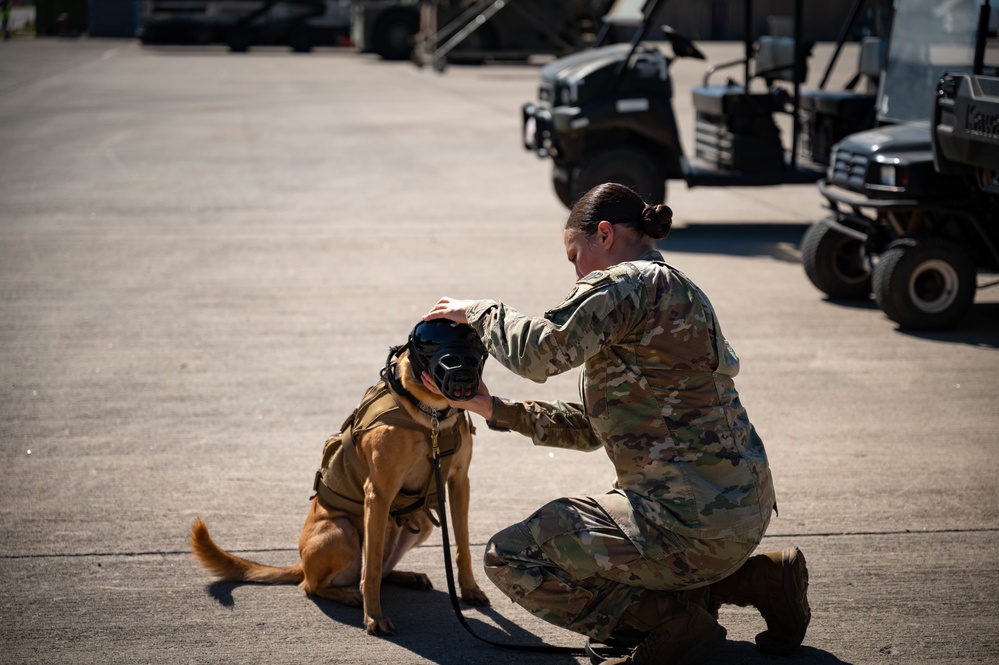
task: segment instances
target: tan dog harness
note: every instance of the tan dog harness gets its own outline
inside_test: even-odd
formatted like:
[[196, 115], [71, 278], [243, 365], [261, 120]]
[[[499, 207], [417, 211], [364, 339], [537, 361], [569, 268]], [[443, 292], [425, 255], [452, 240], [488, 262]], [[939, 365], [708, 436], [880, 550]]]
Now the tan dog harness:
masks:
[[[427, 456], [432, 465], [434, 461], [433, 439], [435, 434], [432, 429], [417, 423], [400, 404], [384, 380], [369, 388], [361, 402], [341, 427], [341, 431], [331, 436], [325, 443], [321, 467], [316, 473], [314, 488], [320, 499], [332, 508], [359, 516], [363, 516], [364, 484], [369, 474], [368, 469], [357, 453], [355, 440], [358, 435], [379, 426], [395, 426], [421, 432], [427, 444]], [[437, 491], [432, 472], [421, 491], [408, 492], [404, 489], [393, 499], [389, 514], [401, 524], [408, 522], [405, 516], [421, 508], [436, 526], [440, 526], [440, 521], [429, 511], [437, 509]], [[446, 479], [454, 455], [461, 447], [461, 420], [468, 421], [467, 414], [459, 409], [440, 423], [436, 434], [439, 451], [442, 477]]]

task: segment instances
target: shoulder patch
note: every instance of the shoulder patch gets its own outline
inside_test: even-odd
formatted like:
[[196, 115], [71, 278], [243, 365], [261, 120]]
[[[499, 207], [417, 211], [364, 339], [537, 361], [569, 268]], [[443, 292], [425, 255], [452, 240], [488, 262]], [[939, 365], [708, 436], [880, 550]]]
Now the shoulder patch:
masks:
[[560, 313], [568, 309], [575, 309], [574, 304], [587, 297], [596, 290], [613, 281], [611, 273], [604, 271], [595, 271], [577, 281], [574, 287], [567, 295], [561, 303], [545, 313], [544, 318], [554, 322]]

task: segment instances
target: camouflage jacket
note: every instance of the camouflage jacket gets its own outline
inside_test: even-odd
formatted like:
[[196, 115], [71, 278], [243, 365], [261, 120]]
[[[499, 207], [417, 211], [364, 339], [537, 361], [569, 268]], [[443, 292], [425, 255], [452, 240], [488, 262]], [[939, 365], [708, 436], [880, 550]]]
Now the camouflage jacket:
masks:
[[768, 520], [775, 500], [765, 449], [741, 404], [733, 380], [739, 369], [738, 359], [722, 334], [709, 300], [689, 278], [664, 262], [661, 254], [651, 250], [638, 259], [595, 272], [580, 280], [562, 303], [540, 318], [526, 317], [504, 304], [488, 300], [477, 301], [467, 312], [469, 323], [479, 332], [491, 355], [513, 372], [538, 382], [582, 364], [581, 403], [511, 402], [494, 398], [493, 429], [513, 430], [532, 438], [536, 445], [582, 450], [604, 448], [618, 472], [614, 491], [596, 499], [647, 556], [655, 556], [671, 533], [702, 538], [724, 538], [758, 526]]

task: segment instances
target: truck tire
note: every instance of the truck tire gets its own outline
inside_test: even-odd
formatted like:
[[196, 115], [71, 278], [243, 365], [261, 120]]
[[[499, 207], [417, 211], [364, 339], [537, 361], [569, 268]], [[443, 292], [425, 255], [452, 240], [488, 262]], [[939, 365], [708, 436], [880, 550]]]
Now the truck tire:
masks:
[[417, 14], [411, 12], [395, 11], [381, 18], [375, 26], [373, 37], [374, 51], [384, 60], [404, 60], [411, 57], [414, 46], [414, 38], [419, 29], [419, 18]]
[[868, 298], [871, 292], [871, 272], [869, 259], [865, 252], [864, 243], [839, 232], [820, 221], [809, 227], [802, 238], [801, 247], [803, 267], [808, 278], [817, 288], [833, 299], [855, 300]]
[[616, 182], [630, 187], [650, 204], [664, 203], [666, 195], [666, 185], [662, 170], [648, 153], [640, 149], [629, 147], [620, 147], [586, 157], [574, 171], [571, 181], [571, 201], [577, 200], [584, 194], [597, 185], [609, 182]]
[[226, 31], [225, 36], [225, 41], [231, 52], [243, 53], [249, 51], [253, 41], [253, 37], [252, 30], [246, 26], [234, 26]]
[[873, 290], [878, 305], [887, 316], [904, 328], [919, 329], [938, 329], [952, 327], [965, 315], [973, 303], [976, 287], [976, 272], [974, 263], [966, 251], [959, 245], [947, 240], [931, 237], [905, 238], [893, 242], [881, 256], [873, 272]]
[[288, 44], [294, 53], [308, 53], [312, 51], [315, 44], [311, 27], [307, 25], [296, 25], [291, 28], [288, 35]]
[[574, 169], [566, 167], [563, 169], [569, 173], [569, 179], [561, 179], [557, 173], [559, 167], [553, 165], [552, 174], [552, 182], [553, 188], [560, 202], [568, 208], [571, 208], [574, 201], [572, 197], [573, 193], [573, 179]]

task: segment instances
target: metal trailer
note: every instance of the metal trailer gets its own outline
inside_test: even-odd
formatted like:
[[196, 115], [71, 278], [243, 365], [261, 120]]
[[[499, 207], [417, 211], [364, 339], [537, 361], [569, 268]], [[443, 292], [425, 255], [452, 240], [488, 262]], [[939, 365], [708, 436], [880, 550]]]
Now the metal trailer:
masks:
[[835, 146], [828, 176], [817, 185], [829, 204], [830, 215], [810, 227], [801, 242], [804, 270], [814, 285], [833, 299], [868, 299], [872, 292], [878, 305], [890, 319], [907, 329], [940, 329], [958, 325], [973, 304], [976, 290], [996, 283], [978, 285], [978, 274], [999, 272], [999, 78], [999, 45], [996, 38], [996, 13], [989, 0], [896, 0], [886, 68], [878, 95], [878, 128], [847, 137]]
[[592, 27], [598, 24], [599, 13], [595, 14], [591, 0], [533, 0], [526, 2], [511, 0], [359, 0], [354, 7], [351, 32], [354, 43], [360, 51], [376, 53], [384, 59], [397, 60], [413, 58], [419, 65], [430, 64], [442, 70], [447, 62], [481, 62], [487, 59], [522, 60], [534, 55], [563, 54], [585, 48], [592, 40]]
[[343, 0], [145, 0], [138, 36], [142, 44], [227, 44], [232, 52], [246, 52], [254, 45], [286, 45], [296, 52], [308, 52], [317, 46], [333, 46], [345, 44], [349, 38], [350, 2]]
[[[421, 6], [419, 31], [415, 37], [413, 58], [418, 66], [432, 65], [438, 72], [443, 72], [450, 58], [463, 62], [480, 62], [490, 59], [525, 60], [536, 55], [567, 55], [587, 47], [595, 38], [595, 26], [599, 25], [602, 12], [587, 0], [567, 0], [519, 2], [515, 0], [479, 0], [472, 2], [453, 0], [425, 0]], [[442, 28], [438, 25], [443, 18], [446, 22]]]

